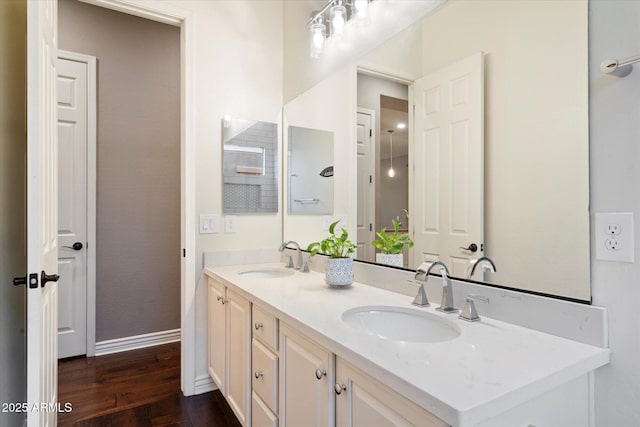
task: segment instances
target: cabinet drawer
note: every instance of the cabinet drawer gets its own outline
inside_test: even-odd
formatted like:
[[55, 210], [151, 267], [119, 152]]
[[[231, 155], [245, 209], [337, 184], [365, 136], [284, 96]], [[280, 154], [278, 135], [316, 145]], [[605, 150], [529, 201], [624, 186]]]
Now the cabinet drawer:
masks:
[[278, 419], [264, 403], [254, 392], [252, 395], [252, 427], [278, 427]]
[[252, 328], [254, 337], [258, 338], [266, 345], [275, 351], [277, 351], [278, 339], [278, 321], [275, 317], [254, 305], [253, 308], [253, 324]]
[[278, 382], [278, 357], [259, 341], [253, 338], [252, 345], [252, 387], [254, 392], [263, 399], [263, 400], [273, 412], [277, 412]]

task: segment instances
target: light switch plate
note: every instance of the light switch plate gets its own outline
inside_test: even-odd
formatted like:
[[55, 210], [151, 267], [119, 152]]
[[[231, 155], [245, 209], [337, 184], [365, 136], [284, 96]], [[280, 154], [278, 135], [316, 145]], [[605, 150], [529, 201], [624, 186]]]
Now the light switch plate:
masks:
[[236, 233], [237, 231], [237, 216], [233, 215], [228, 215], [226, 216], [225, 217], [225, 233]]
[[596, 259], [600, 260], [626, 262], [635, 263], [633, 213], [595, 213], [595, 233]]
[[199, 230], [200, 234], [210, 234], [219, 232], [219, 215], [213, 214], [199, 214]]

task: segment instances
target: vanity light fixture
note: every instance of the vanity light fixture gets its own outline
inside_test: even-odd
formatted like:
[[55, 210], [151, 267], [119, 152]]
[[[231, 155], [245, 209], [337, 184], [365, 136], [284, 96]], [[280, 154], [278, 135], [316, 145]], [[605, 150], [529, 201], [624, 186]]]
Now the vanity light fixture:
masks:
[[346, 23], [347, 19], [347, 9], [343, 4], [343, 0], [335, 0], [334, 5], [330, 9], [331, 34], [338, 40], [341, 39], [344, 32], [344, 27]]
[[343, 36], [346, 23], [355, 16], [360, 22], [366, 18], [369, 5], [372, 0], [330, 0], [321, 10], [313, 12], [306, 25], [310, 32], [310, 55], [314, 58], [319, 58], [322, 54], [326, 41], [329, 37], [333, 37], [338, 40]]
[[313, 18], [313, 13], [312, 15], [313, 22], [309, 25], [310, 35], [310, 54], [312, 58], [319, 58], [323, 52], [326, 35], [326, 26], [324, 22], [324, 15], [318, 15]]
[[391, 154], [390, 161], [390, 167], [388, 170], [388, 176], [392, 179], [395, 175], [395, 171], [393, 168], [393, 141], [392, 137], [394, 132], [396, 132], [392, 129], [391, 128], [388, 132], [390, 136], [390, 156]]

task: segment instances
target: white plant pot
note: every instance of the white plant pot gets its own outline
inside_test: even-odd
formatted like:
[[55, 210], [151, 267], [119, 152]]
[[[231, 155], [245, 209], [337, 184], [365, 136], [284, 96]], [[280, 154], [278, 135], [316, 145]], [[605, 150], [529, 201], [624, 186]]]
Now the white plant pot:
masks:
[[327, 258], [326, 261], [325, 276], [325, 280], [328, 285], [334, 287], [344, 287], [349, 286], [354, 282], [353, 265], [353, 258]]
[[399, 267], [403, 267], [403, 253], [396, 254], [392, 254], [378, 253], [376, 255], [376, 262], [380, 264], [395, 266]]

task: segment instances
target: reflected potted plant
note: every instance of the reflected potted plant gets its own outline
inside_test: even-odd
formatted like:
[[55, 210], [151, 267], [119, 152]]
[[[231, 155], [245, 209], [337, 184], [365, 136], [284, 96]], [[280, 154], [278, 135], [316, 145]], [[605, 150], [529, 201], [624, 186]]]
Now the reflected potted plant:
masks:
[[387, 229], [383, 227], [380, 231], [376, 233], [379, 238], [373, 241], [371, 244], [382, 252], [376, 254], [376, 262], [383, 264], [395, 266], [399, 267], [403, 267], [403, 250], [405, 246], [409, 247], [413, 247], [414, 243], [409, 237], [408, 234], [400, 233], [400, 224], [394, 219], [392, 221], [394, 229], [393, 233], [387, 233]]
[[343, 228], [340, 235], [335, 234], [335, 229], [339, 221], [330, 224], [329, 230], [330, 236], [319, 242], [313, 242], [308, 245], [307, 249], [313, 256], [319, 252], [329, 257], [326, 259], [325, 276], [325, 280], [328, 285], [334, 287], [341, 287], [350, 286], [353, 282], [354, 278], [353, 273], [353, 258], [348, 256], [356, 250], [356, 245], [349, 239], [347, 230]]

